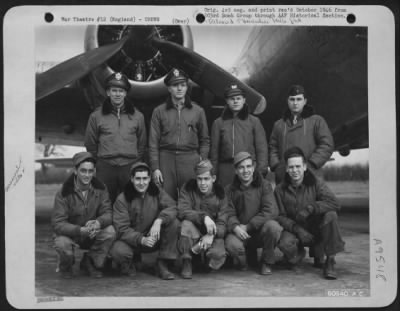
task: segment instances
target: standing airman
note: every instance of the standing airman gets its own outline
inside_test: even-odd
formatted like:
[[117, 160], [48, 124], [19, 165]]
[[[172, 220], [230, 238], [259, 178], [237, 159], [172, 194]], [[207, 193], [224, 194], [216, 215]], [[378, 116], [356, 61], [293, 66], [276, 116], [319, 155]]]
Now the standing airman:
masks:
[[300, 147], [303, 151], [309, 168], [318, 174], [317, 170], [321, 168], [329, 159], [333, 153], [334, 147], [333, 137], [325, 120], [320, 116], [314, 113], [312, 106], [308, 105], [305, 91], [303, 86], [299, 85], [294, 85], [290, 87], [288, 94], [288, 108], [281, 119], [275, 122], [270, 139], [270, 164], [271, 170], [275, 172], [276, 180], [277, 185], [283, 180], [285, 173], [285, 163], [283, 157], [285, 151], [294, 146]]
[[208, 127], [204, 110], [192, 101], [187, 94], [188, 86], [188, 77], [184, 71], [175, 68], [169, 72], [164, 81], [168, 88], [170, 95], [164, 103], [154, 109], [151, 120], [149, 142], [149, 149], [150, 165], [153, 172], [153, 178], [156, 184], [161, 185], [170, 196], [176, 200], [178, 196], [178, 190], [188, 180], [195, 177], [193, 167], [202, 159], [207, 159], [209, 151], [209, 142]]
[[219, 183], [223, 186], [231, 183], [235, 175], [233, 160], [235, 154], [242, 151], [250, 152], [256, 163], [256, 169], [264, 177], [268, 171], [268, 145], [264, 129], [259, 119], [248, 112], [248, 108], [244, 91], [235, 84], [230, 84], [225, 91], [225, 99], [227, 104], [221, 116], [214, 121], [211, 132], [211, 143], [210, 158], [216, 170]]
[[86, 131], [85, 140], [85, 144], [87, 151], [91, 152], [97, 159], [97, 177], [105, 183], [110, 194], [112, 204], [129, 180], [129, 170], [132, 164], [143, 160], [147, 142], [147, 136], [143, 114], [126, 98], [130, 85], [128, 78], [124, 74], [118, 73], [114, 73], [107, 78], [106, 83], [106, 91], [108, 97], [101, 107], [96, 110], [90, 115]]

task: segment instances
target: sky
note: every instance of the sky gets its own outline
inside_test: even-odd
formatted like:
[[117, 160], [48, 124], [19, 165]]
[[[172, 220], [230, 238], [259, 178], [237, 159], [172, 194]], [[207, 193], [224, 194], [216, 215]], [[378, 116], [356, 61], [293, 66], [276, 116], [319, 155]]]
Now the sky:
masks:
[[[194, 41], [194, 48], [196, 52], [206, 57], [224, 68], [228, 68], [232, 67], [240, 54], [242, 48], [248, 37], [251, 27], [246, 26], [238, 27], [233, 31], [231, 26], [193, 26], [191, 29]], [[84, 52], [84, 42], [86, 26], [50, 26], [47, 25], [36, 28], [35, 37], [36, 42], [35, 47], [36, 59], [38, 63], [42, 62], [59, 63], [73, 56], [80, 54]], [[368, 163], [368, 149], [363, 149], [359, 150], [353, 150], [348, 157], [342, 157], [336, 151], [332, 157], [334, 161], [329, 161], [328, 165], [354, 164], [359, 163], [364, 164]], [[62, 150], [67, 156], [71, 156], [76, 152], [82, 150], [82, 147], [67, 147]], [[214, 30], [218, 27], [218, 31]]]

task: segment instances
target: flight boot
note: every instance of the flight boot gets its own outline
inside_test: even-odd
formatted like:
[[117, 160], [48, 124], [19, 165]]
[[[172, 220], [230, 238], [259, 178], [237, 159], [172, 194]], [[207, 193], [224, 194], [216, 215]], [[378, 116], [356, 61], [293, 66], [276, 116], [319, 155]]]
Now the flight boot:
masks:
[[246, 255], [242, 255], [237, 257], [238, 267], [240, 271], [248, 271], [249, 267], [247, 261]]
[[192, 277], [192, 264], [191, 259], [183, 259], [182, 263], [182, 267], [181, 276], [185, 279], [191, 279]]
[[336, 264], [334, 256], [328, 256], [325, 262], [325, 266], [324, 269], [323, 274], [325, 278], [330, 280], [337, 279], [337, 275], [335, 270], [334, 268], [335, 262]]
[[135, 277], [136, 275], [136, 268], [134, 264], [134, 263], [130, 262], [132, 263], [127, 262], [123, 262], [122, 264], [121, 262], [120, 271], [121, 275], [131, 277]]
[[324, 266], [323, 262], [323, 258], [315, 257], [314, 256], [313, 267], [319, 268], [323, 268]]
[[158, 273], [161, 279], [166, 280], [172, 280], [174, 279], [174, 275], [173, 273], [169, 271], [167, 263], [164, 259], [158, 259], [157, 262]]
[[62, 278], [69, 279], [73, 277], [73, 269], [74, 261], [75, 261], [73, 256], [65, 256], [67, 255], [59, 257], [58, 258], [58, 266], [56, 271], [58, 270]]
[[272, 269], [271, 265], [264, 263], [261, 265], [260, 274], [263, 275], [271, 275], [272, 273]]
[[73, 278], [72, 265], [71, 267], [64, 269], [60, 269], [60, 276], [65, 279], [69, 279]]
[[103, 272], [95, 268], [90, 257], [89, 257], [87, 253], [84, 253], [83, 257], [80, 263], [80, 269], [84, 271], [91, 277], [98, 278], [102, 278], [103, 276]]

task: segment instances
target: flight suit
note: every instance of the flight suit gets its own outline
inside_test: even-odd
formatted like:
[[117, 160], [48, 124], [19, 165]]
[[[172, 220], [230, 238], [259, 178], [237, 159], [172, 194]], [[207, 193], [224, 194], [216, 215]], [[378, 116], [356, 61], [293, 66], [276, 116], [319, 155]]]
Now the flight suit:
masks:
[[[306, 170], [303, 182], [299, 187], [293, 187], [290, 182], [288, 174], [285, 177], [285, 181], [278, 185], [275, 190], [275, 195], [279, 210], [279, 215], [276, 219], [282, 227], [284, 231], [291, 234], [285, 234], [285, 241], [279, 240], [278, 246], [288, 259], [297, 255], [292, 251], [286, 252], [293, 249], [294, 244], [299, 250], [304, 246], [310, 246], [310, 256], [323, 259], [325, 255], [330, 256], [335, 254], [344, 250], [344, 243], [339, 230], [337, 213], [340, 208], [339, 202], [335, 196], [323, 181], [315, 177], [312, 172]], [[301, 241], [295, 230], [295, 225], [299, 225], [314, 236], [314, 242], [310, 245], [302, 245]], [[300, 223], [296, 220], [296, 216], [300, 210], [306, 209], [310, 204], [313, 208], [313, 212], [307, 219], [305, 223]]]
[[[54, 247], [59, 255], [60, 264], [59, 266], [61, 271], [66, 271], [71, 268], [75, 261], [74, 254], [74, 249], [77, 245], [83, 249], [88, 249], [88, 255], [92, 260], [96, 268], [102, 268], [109, 250], [115, 238], [116, 234], [112, 224], [112, 214], [111, 205], [106, 187], [97, 178], [93, 178], [85, 199], [75, 185], [74, 174], [72, 174], [63, 185], [61, 190], [56, 195], [53, 209], [51, 219], [52, 226], [55, 234], [54, 239]], [[81, 237], [80, 228], [86, 224], [90, 220], [97, 220], [100, 224], [100, 230], [94, 239], [86, 238]]]
[[200, 106], [190, 101], [190, 97], [186, 97], [183, 109], [180, 111], [175, 108], [170, 97], [169, 97], [166, 102], [154, 109], [151, 121], [149, 140], [149, 149], [150, 165], [153, 172], [160, 168], [164, 181], [163, 188], [172, 198], [176, 200], [178, 196], [178, 191], [185, 182], [192, 178], [195, 178], [194, 167], [201, 159], [207, 159], [209, 151], [209, 139], [207, 122], [204, 111]]
[[190, 251], [194, 245], [198, 242], [203, 235], [208, 234], [204, 223], [204, 219], [207, 215], [215, 222], [217, 229], [212, 245], [205, 253], [209, 261], [209, 265], [215, 270], [220, 268], [224, 264], [226, 257], [226, 252], [224, 242], [224, 238], [226, 230], [227, 212], [227, 200], [222, 186], [214, 183], [213, 192], [207, 195], [201, 193], [198, 189], [196, 180], [192, 179], [183, 185], [179, 198], [178, 205], [178, 218], [182, 221], [181, 236], [178, 243], [178, 249], [182, 255], [182, 259], [192, 259], [192, 255]]
[[[113, 260], [119, 264], [131, 262], [135, 254], [139, 254], [143, 252], [153, 252], [158, 250], [158, 259], [170, 259], [172, 260], [177, 258], [177, 251], [176, 247], [180, 225], [176, 217], [177, 214], [176, 203], [164, 190], [160, 189], [151, 181], [149, 187], [144, 197], [137, 192], [132, 183], [128, 183], [125, 188], [123, 193], [118, 196], [113, 208], [113, 223], [117, 233], [117, 240], [110, 251]], [[158, 218], [162, 219], [160, 239], [153, 247], [149, 247], [141, 245], [141, 239], [149, 233], [153, 223]]]
[[312, 106], [306, 104], [301, 114], [294, 125], [289, 108], [285, 113], [283, 118], [275, 122], [271, 135], [269, 148], [270, 154], [270, 164], [271, 170], [275, 172], [277, 185], [283, 180], [286, 170], [283, 155], [286, 150], [292, 147], [296, 146], [302, 149], [306, 157], [309, 168], [317, 174], [322, 174], [318, 171], [330, 158], [334, 149], [334, 143], [332, 135], [326, 122], [321, 116], [314, 114]]
[[[261, 174], [255, 172], [253, 182], [248, 186], [243, 186], [236, 175], [233, 182], [233, 184], [226, 186], [229, 203], [228, 209], [229, 213], [228, 224], [228, 234], [225, 240], [227, 252], [234, 258], [238, 259], [240, 263], [248, 262], [246, 253], [254, 255], [257, 248], [262, 247], [261, 263], [272, 264], [274, 259], [274, 249], [280, 233], [282, 230], [275, 220], [278, 214], [278, 210], [271, 184], [266, 180], [262, 178]], [[247, 240], [243, 241], [233, 233], [234, 228], [240, 224], [247, 225], [247, 231], [251, 238]], [[254, 263], [258, 258], [248, 258]]]
[[245, 105], [235, 118], [230, 109], [226, 107], [221, 116], [214, 121], [211, 132], [211, 142], [210, 159], [217, 173], [219, 183], [224, 187], [232, 182], [235, 175], [233, 163], [233, 158], [236, 153], [243, 151], [249, 152], [256, 163], [256, 170], [264, 176], [268, 173], [268, 145], [264, 129], [261, 124], [260, 120], [256, 117], [248, 113], [247, 105]]
[[85, 137], [85, 144], [87, 151], [91, 152], [97, 159], [96, 171], [97, 177], [105, 183], [110, 194], [111, 201], [113, 204], [117, 196], [124, 188], [130, 177], [130, 168], [132, 164], [143, 160], [144, 154], [146, 150], [147, 141], [147, 137], [143, 114], [138, 110], [126, 98], [124, 104], [120, 110], [117, 110], [111, 103], [108, 98], [104, 104], [91, 114], [88, 122]]

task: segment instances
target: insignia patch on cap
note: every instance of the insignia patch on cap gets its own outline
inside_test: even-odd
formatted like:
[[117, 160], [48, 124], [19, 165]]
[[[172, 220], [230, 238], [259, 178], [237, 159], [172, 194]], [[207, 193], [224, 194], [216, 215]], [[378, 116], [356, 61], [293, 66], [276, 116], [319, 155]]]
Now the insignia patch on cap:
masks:
[[175, 69], [173, 72], [174, 76], [177, 77], [179, 76], [179, 70]]
[[122, 77], [121, 73], [117, 73], [116, 72], [115, 77], [117, 80], [121, 80], [122, 78]]
[[238, 88], [237, 85], [231, 85], [231, 89], [237, 89]]

